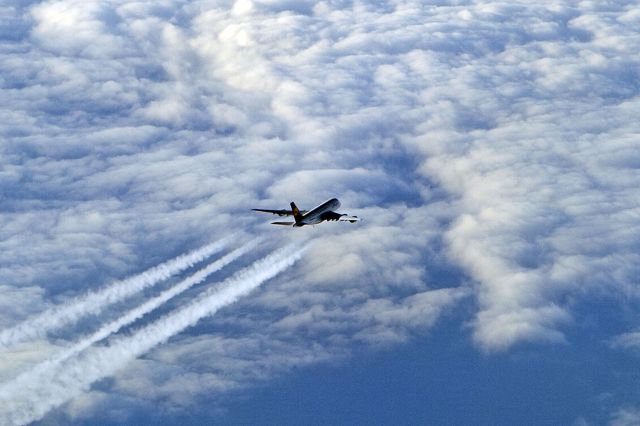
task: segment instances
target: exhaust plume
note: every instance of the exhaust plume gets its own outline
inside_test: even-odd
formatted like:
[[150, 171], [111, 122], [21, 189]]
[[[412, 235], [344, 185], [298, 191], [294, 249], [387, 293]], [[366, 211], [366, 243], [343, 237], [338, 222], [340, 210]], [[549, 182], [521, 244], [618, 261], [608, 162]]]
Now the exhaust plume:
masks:
[[121, 281], [117, 281], [106, 287], [75, 298], [63, 304], [51, 308], [13, 327], [0, 332], [0, 349], [7, 349], [19, 343], [45, 337], [48, 332], [75, 322], [86, 315], [99, 313], [107, 306], [123, 300], [184, 270], [220, 251], [229, 244], [233, 237], [229, 237], [220, 241], [205, 246], [151, 268], [139, 274]]
[[119, 331], [122, 327], [131, 324], [143, 316], [159, 307], [167, 301], [203, 281], [210, 275], [255, 248], [259, 242], [259, 239], [255, 239], [203, 268], [184, 280], [128, 312], [119, 318], [101, 327], [92, 334], [82, 339], [75, 344], [63, 350], [55, 356], [36, 365], [29, 370], [24, 372], [14, 379], [0, 386], [0, 399], [5, 395], [11, 395], [17, 389], [28, 386], [30, 382], [39, 380], [39, 376], [48, 370], [52, 369], [65, 360], [81, 352], [93, 344]]
[[41, 372], [36, 380], [0, 395], [0, 424], [24, 424], [40, 419], [50, 410], [61, 405], [89, 389], [91, 384], [96, 381], [112, 375], [132, 360], [196, 323], [204, 317], [212, 315], [221, 308], [232, 303], [291, 266], [300, 259], [305, 249], [298, 250], [291, 246], [287, 246], [254, 263], [223, 282], [218, 286], [203, 293], [197, 300], [143, 328], [128, 337], [120, 337], [112, 340], [108, 346], [90, 348], [76, 357], [61, 363], [59, 368]]

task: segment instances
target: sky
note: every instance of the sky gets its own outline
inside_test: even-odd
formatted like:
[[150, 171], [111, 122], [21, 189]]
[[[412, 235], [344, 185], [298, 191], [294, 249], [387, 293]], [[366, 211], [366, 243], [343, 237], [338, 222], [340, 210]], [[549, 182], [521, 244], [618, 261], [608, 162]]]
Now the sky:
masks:
[[[182, 1], [23, 0], [0, 5], [0, 424], [245, 424], [640, 425], [640, 122], [640, 10], [636, 1], [493, 1], [483, 0], [391, 1], [222, 0]], [[279, 217], [252, 212], [250, 208], [311, 208], [334, 196], [341, 200], [340, 212], [362, 217], [360, 223], [329, 223], [295, 230], [268, 224]]]

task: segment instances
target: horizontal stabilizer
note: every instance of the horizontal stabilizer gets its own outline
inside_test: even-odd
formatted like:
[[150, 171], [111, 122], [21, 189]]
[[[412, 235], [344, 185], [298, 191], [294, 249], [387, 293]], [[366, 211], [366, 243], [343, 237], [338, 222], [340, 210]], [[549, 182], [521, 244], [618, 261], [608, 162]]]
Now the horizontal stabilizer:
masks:
[[361, 219], [356, 216], [351, 216], [343, 215], [337, 220], [342, 221], [347, 221], [353, 223], [360, 221]]
[[271, 222], [271, 224], [278, 225], [292, 226], [295, 222]]

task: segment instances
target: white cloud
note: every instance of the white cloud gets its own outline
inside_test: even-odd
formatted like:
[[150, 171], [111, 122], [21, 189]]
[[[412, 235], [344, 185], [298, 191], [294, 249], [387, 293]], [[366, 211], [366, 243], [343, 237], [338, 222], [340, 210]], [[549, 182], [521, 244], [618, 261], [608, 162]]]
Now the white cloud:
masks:
[[[439, 315], [470, 294], [478, 307], [469, 319], [476, 344], [486, 351], [505, 350], [522, 341], [569, 342], [564, 332], [573, 326], [575, 304], [604, 292], [636, 298], [640, 201], [636, 193], [640, 178], [635, 143], [638, 132], [638, 15], [635, 2], [501, 2], [485, 1], [293, 2], [289, 1], [111, 2], [62, 0], [6, 9], [12, 19], [0, 25], [0, 125], [1, 249], [0, 284], [11, 289], [3, 294], [2, 325], [8, 326], [82, 290], [86, 282], [102, 283], [134, 273], [226, 233], [253, 225], [276, 242], [310, 234], [322, 237], [294, 281], [272, 286], [246, 304], [256, 311], [252, 317], [229, 313], [215, 321], [231, 321], [248, 331], [246, 340], [220, 334], [210, 338], [234, 349], [195, 356], [215, 377], [198, 388], [199, 375], [185, 375], [180, 383], [190, 394], [244, 386], [253, 377], [269, 378], [290, 368], [345, 354], [354, 345], [385, 345], [404, 340], [430, 327]], [[284, 208], [291, 199], [306, 209], [334, 195], [341, 199], [344, 211], [364, 217], [359, 225], [337, 224], [293, 233], [261, 224], [272, 218], [251, 216], [250, 207]], [[139, 380], [156, 384], [154, 374], [173, 355], [182, 360], [192, 344], [208, 345], [208, 337], [191, 337], [160, 349]], [[121, 375], [114, 387], [135, 399], [145, 396]], [[245, 353], [253, 354], [252, 363], [233, 363]], [[159, 385], [157, 393], [172, 398], [171, 388]], [[213, 357], [224, 360], [224, 370], [211, 367]], [[301, 364], [291, 361], [287, 351], [303, 356]]]
[[611, 346], [615, 348], [630, 349], [635, 349], [640, 348], [640, 331], [632, 331], [616, 336], [611, 340]]
[[613, 415], [609, 424], [612, 426], [630, 426], [637, 425], [640, 421], [640, 410], [630, 407], [619, 410]]

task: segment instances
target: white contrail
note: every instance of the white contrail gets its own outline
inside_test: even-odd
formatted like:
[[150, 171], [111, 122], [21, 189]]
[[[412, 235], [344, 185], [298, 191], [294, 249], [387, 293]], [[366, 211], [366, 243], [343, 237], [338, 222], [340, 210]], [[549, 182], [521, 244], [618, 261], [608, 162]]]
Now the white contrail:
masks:
[[49, 332], [74, 322], [87, 315], [101, 312], [106, 306], [121, 301], [182, 271], [222, 250], [230, 243], [233, 237], [227, 237], [220, 241], [210, 244], [149, 269], [135, 276], [113, 283], [107, 287], [75, 298], [63, 304], [49, 309], [13, 327], [0, 332], [0, 349], [6, 349], [19, 343], [43, 337]]
[[53, 358], [41, 362], [12, 380], [0, 386], [0, 400], [9, 396], [17, 389], [28, 386], [29, 382], [38, 381], [41, 374], [49, 370], [57, 367], [60, 363], [84, 350], [95, 343], [117, 332], [123, 327], [132, 323], [143, 316], [159, 307], [172, 298], [182, 293], [195, 285], [204, 281], [207, 277], [253, 249], [258, 245], [260, 239], [255, 239], [208, 265], [174, 286], [166, 290], [157, 296], [136, 307], [117, 319], [101, 327], [94, 333], [82, 339], [70, 347], [63, 350]]
[[128, 337], [122, 337], [112, 340], [109, 346], [90, 348], [78, 356], [62, 363], [59, 367], [42, 373], [38, 379], [13, 390], [13, 392], [0, 394], [0, 424], [25, 424], [40, 419], [50, 410], [61, 405], [89, 389], [93, 382], [112, 375], [132, 360], [187, 328], [195, 324], [202, 318], [213, 314], [221, 308], [232, 303], [253, 290], [265, 281], [272, 278], [292, 265], [301, 257], [304, 251], [288, 246], [258, 261], [226, 280], [218, 286], [206, 292], [195, 301], [145, 327]]

